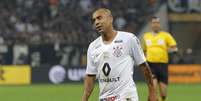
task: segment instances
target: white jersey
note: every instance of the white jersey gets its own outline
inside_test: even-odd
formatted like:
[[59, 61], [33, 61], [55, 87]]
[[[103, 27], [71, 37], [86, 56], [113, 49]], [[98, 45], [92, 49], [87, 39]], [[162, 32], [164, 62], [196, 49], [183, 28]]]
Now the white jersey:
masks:
[[100, 99], [112, 98], [119, 99], [114, 101], [123, 101], [127, 99], [125, 98], [133, 98], [138, 99], [137, 92], [135, 84], [133, 80], [133, 70], [134, 64], [138, 65], [143, 63], [146, 61], [145, 58], [144, 54], [140, 46], [140, 44], [137, 38], [134, 34], [126, 32], [118, 31], [117, 34], [114, 39], [110, 44], [104, 44], [101, 36], [99, 37], [90, 44], [88, 49], [87, 56], [87, 67], [86, 74], [95, 74], [99, 82], [100, 94]]

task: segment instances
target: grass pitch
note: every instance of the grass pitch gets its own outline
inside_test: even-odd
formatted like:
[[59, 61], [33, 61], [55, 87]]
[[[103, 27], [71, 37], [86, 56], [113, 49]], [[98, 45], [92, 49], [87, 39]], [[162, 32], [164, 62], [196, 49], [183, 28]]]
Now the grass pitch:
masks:
[[[81, 101], [81, 98], [83, 90], [83, 85], [81, 84], [69, 84], [53, 85], [44, 84], [40, 85], [36, 85], [18, 86], [0, 86], [0, 101]], [[201, 101], [201, 84], [170, 84], [168, 90], [168, 97], [167, 101]], [[147, 87], [145, 83], [137, 83], [138, 92], [140, 101], [147, 101]], [[89, 101], [98, 101], [98, 85], [96, 85], [96, 87], [94, 90], [92, 95], [91, 96]]]

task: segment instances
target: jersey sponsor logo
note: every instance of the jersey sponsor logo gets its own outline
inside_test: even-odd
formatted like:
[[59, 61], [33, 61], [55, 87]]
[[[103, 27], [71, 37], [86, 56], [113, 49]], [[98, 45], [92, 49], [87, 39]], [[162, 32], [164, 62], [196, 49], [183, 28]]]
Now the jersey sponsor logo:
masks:
[[115, 46], [117, 47], [113, 47], [113, 54], [115, 57], [119, 57], [123, 54], [122, 49], [123, 49], [122, 46]]
[[103, 66], [102, 70], [105, 76], [108, 76], [111, 70], [111, 69], [108, 63], [105, 63]]
[[165, 43], [163, 39], [159, 39], [158, 42], [159, 45], [164, 45]]
[[152, 43], [150, 39], [147, 39], [146, 42], [147, 46], [150, 46]]
[[115, 77], [117, 78], [103, 78], [99, 79], [99, 82], [116, 82], [120, 81], [120, 77]]
[[124, 41], [122, 40], [115, 40], [114, 43], [122, 43]]
[[100, 99], [100, 101], [114, 101], [119, 97], [117, 96], [111, 96], [109, 97], [108, 97]]

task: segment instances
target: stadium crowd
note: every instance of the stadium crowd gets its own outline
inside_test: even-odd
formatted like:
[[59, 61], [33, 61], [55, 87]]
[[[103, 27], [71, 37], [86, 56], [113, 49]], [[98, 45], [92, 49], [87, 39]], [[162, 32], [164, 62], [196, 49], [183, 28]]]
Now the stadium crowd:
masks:
[[[158, 8], [160, 4], [165, 2], [165, 0], [104, 0], [11, 0], [13, 1], [7, 0], [0, 0], [0, 44], [11, 45], [18, 43], [27, 45], [40, 44], [64, 43], [65, 44], [78, 44], [87, 46], [90, 42], [98, 36], [92, 26], [91, 19], [91, 14], [96, 8], [103, 7], [110, 8], [113, 12], [115, 29], [122, 30], [134, 33], [138, 35], [141, 28]], [[184, 61], [192, 61], [192, 59], [188, 60], [182, 60], [183, 53], [181, 55], [171, 59], [171, 63], [187, 63]], [[0, 60], [4, 60], [2, 56], [0, 56]], [[187, 55], [191, 58], [193, 56]]]
[[119, 30], [125, 30], [131, 32], [136, 33], [151, 14], [153, 13], [157, 6], [155, 4], [156, 0], [96, 0], [11, 0], [13, 1], [7, 0], [0, 0], [0, 32], [1, 40], [5, 40], [5, 44], [12, 44], [18, 42], [29, 44], [53, 43], [57, 42], [61, 43], [78, 44], [87, 44], [97, 36], [97, 34], [94, 34], [94, 31], [91, 25], [91, 12], [95, 9], [99, 7], [105, 7], [111, 9], [114, 13], [115, 22], [114, 20], [115, 27]]

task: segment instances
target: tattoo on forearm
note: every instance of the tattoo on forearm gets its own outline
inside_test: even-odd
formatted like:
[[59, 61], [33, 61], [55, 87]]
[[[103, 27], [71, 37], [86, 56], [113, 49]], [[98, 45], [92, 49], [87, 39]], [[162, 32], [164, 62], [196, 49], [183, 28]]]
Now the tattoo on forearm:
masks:
[[151, 84], [149, 85], [153, 86], [152, 74], [150, 69], [147, 63], [144, 63], [144, 65], [143, 63], [141, 67], [144, 74], [146, 80], [148, 84]]

